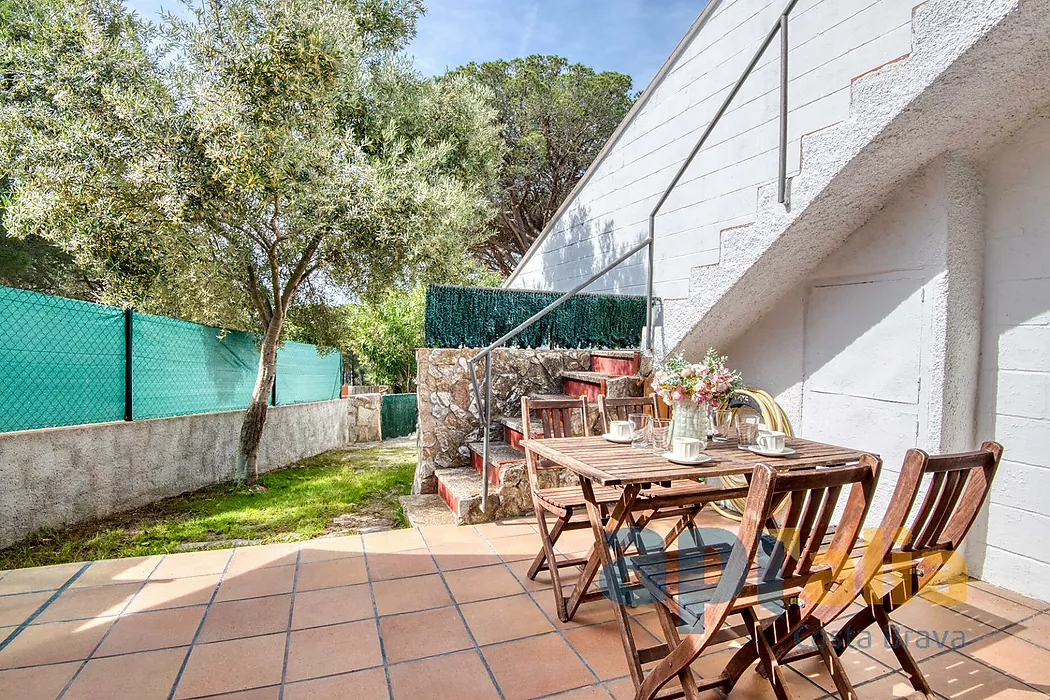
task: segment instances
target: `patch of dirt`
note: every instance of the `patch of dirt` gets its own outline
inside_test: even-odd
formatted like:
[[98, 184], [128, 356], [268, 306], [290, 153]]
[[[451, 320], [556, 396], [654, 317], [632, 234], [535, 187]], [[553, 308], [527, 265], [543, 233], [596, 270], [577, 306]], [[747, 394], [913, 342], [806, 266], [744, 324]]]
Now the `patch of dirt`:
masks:
[[333, 518], [326, 527], [318, 536], [322, 537], [354, 534], [392, 529], [397, 526], [397, 522], [392, 516], [392, 509], [389, 503], [382, 499], [377, 499], [364, 504], [352, 512], [339, 515]]

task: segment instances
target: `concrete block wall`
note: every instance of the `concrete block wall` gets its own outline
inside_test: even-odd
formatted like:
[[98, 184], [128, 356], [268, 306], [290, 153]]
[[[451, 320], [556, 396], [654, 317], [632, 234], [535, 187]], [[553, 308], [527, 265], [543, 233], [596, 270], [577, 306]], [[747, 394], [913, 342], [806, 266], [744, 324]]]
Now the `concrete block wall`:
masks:
[[[38, 528], [53, 528], [98, 519], [216, 483], [233, 480], [243, 411], [235, 411], [135, 421], [46, 429], [0, 434], [0, 547], [10, 545]], [[348, 443], [352, 423], [347, 400], [338, 400], [270, 407], [260, 450], [260, 471], [269, 471]]]
[[1050, 479], [1050, 116], [1041, 119], [990, 158], [985, 174], [987, 206], [984, 260], [985, 273], [978, 436], [990, 435], [1005, 445], [1004, 459], [993, 487], [990, 505], [969, 539], [968, 559], [971, 569], [987, 580], [1050, 601]]
[[[661, 80], [648, 88], [637, 111], [565, 210], [512, 285], [523, 288], [568, 289], [645, 237], [648, 213], [783, 9], [783, 0], [712, 0], [697, 31], [686, 42]], [[754, 220], [758, 185], [773, 180], [777, 174], [779, 54], [776, 42], [759, 64], [656, 220], [657, 295], [666, 299], [688, 297], [690, 269], [718, 263], [722, 229]], [[799, 170], [800, 137], [838, 122], [849, 115], [851, 79], [910, 52], [912, 0], [800, 0], [791, 17], [789, 145], [789, 175]], [[643, 252], [594, 285], [594, 290], [644, 294], [645, 272]]]

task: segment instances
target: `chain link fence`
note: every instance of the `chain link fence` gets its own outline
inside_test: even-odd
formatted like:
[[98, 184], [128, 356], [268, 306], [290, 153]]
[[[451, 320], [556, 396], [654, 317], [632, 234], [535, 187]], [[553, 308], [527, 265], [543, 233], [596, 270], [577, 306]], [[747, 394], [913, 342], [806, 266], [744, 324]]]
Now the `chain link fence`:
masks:
[[[184, 321], [0, 286], [0, 432], [125, 420], [153, 418], [244, 409], [249, 403], [260, 359], [255, 336], [240, 331], [228, 331]], [[276, 405], [338, 399], [342, 381], [342, 363], [339, 353], [319, 354], [316, 346], [288, 341], [278, 350]]]

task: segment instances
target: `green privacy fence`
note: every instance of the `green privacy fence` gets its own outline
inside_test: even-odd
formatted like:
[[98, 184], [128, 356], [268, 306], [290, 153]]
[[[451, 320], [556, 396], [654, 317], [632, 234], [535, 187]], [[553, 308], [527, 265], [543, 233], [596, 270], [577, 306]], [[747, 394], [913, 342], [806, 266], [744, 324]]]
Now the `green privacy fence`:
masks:
[[[561, 293], [439, 285], [432, 285], [427, 290], [425, 320], [425, 340], [427, 347], [455, 348], [459, 347], [478, 348], [485, 347], [560, 297]], [[532, 348], [542, 347], [561, 348], [602, 348], [613, 349], [638, 347], [646, 320], [646, 298], [638, 296], [579, 294], [510, 340], [508, 346]]]
[[[0, 286], [0, 432], [111, 421], [152, 418], [243, 409], [249, 403], [260, 358], [254, 335], [237, 331], [226, 331], [189, 322]], [[279, 348], [275, 397], [278, 405], [339, 398], [342, 373], [340, 354], [319, 355], [315, 346], [290, 342]]]
[[414, 392], [410, 394], [387, 394], [382, 396], [381, 403], [381, 430], [383, 439], [406, 436], [414, 432], [417, 425], [417, 396]]

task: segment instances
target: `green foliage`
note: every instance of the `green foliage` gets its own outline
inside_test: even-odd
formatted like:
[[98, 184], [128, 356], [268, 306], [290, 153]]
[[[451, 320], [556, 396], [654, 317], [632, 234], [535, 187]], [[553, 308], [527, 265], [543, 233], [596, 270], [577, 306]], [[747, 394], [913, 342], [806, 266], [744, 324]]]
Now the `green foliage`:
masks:
[[346, 336], [351, 349], [366, 367], [371, 381], [377, 384], [393, 386], [396, 392], [411, 391], [416, 375], [415, 349], [424, 346], [424, 315], [426, 292], [424, 285], [418, 285], [407, 291], [393, 289], [376, 301], [346, 307]]
[[525, 58], [469, 64], [449, 73], [446, 80], [468, 75], [492, 91], [499, 114], [503, 152], [494, 199], [495, 213], [490, 225], [495, 232], [476, 248], [485, 264], [507, 275], [553, 216], [627, 113], [636, 98], [630, 76], [613, 72], [599, 72], [580, 64], [571, 64], [563, 57], [532, 55]]
[[410, 493], [415, 466], [415, 447], [388, 447], [363, 450], [336, 450], [303, 460], [291, 468], [271, 472], [259, 478], [266, 491], [247, 490], [231, 484], [217, 485], [100, 522], [76, 526], [62, 530], [39, 531], [21, 543], [0, 552], [0, 569], [176, 552], [179, 544], [234, 539], [258, 539], [267, 542], [308, 539], [323, 533], [333, 517], [349, 513], [370, 513], [383, 520], [398, 522], [401, 516], [396, 496]]

